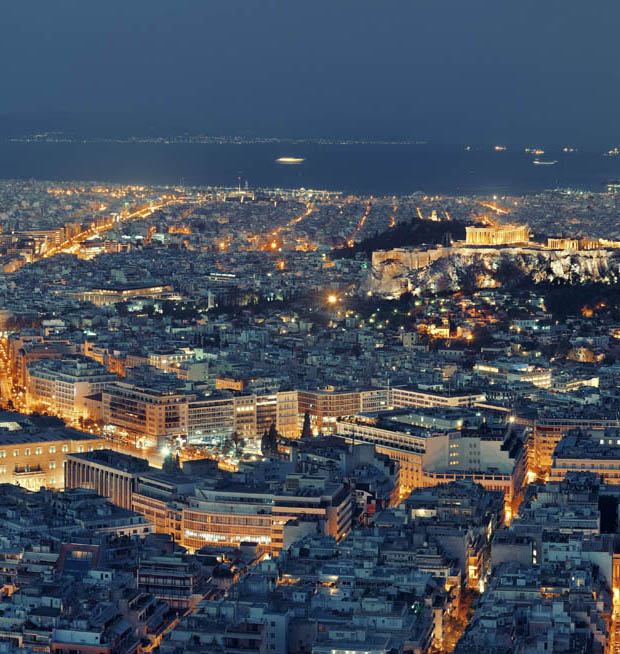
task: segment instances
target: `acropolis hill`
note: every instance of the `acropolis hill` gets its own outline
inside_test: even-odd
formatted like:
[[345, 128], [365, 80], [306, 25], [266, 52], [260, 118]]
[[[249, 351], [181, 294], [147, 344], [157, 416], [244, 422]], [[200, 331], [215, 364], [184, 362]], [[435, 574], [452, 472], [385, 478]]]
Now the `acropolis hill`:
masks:
[[517, 271], [537, 282], [558, 279], [578, 282], [587, 281], [614, 282], [620, 275], [620, 242], [601, 239], [573, 238], [548, 238], [546, 243], [531, 241], [529, 226], [506, 223], [498, 226], [466, 227], [466, 239], [447, 246], [435, 246], [427, 248], [398, 248], [373, 252], [368, 288], [372, 293], [387, 297], [396, 297], [405, 292], [459, 290], [464, 276], [475, 276], [475, 284], [480, 287], [495, 287], [503, 284], [498, 273], [501, 263], [514, 266]]

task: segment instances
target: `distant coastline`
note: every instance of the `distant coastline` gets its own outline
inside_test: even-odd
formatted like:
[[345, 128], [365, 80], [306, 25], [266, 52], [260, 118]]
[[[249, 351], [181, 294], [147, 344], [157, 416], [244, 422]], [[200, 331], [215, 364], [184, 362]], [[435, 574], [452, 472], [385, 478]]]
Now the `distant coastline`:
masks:
[[266, 144], [311, 145], [426, 145], [429, 141], [422, 139], [361, 138], [334, 137], [308, 138], [279, 137], [271, 136], [254, 137], [238, 136], [222, 136], [202, 134], [192, 135], [187, 134], [167, 136], [119, 136], [115, 137], [93, 136], [76, 136], [59, 132], [45, 132], [36, 134], [8, 137], [7, 142], [12, 143], [56, 143], [79, 144], [199, 144], [243, 145]]

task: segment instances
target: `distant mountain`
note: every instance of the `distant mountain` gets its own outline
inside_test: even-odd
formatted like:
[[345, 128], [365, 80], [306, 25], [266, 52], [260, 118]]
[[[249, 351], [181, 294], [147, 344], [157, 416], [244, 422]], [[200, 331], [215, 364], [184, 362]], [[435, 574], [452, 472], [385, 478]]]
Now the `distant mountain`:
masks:
[[134, 136], [166, 136], [182, 134], [186, 132], [187, 128], [181, 125], [149, 121], [131, 114], [115, 113], [33, 112], [31, 113], [14, 113], [0, 115], [0, 137], [8, 138], [25, 136], [42, 133], [59, 133], [72, 137], [102, 137], [106, 138]]

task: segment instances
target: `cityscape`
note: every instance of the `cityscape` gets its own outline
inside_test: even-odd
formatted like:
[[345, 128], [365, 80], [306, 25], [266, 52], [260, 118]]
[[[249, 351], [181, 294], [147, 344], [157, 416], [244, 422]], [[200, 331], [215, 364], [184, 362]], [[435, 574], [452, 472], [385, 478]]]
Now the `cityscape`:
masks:
[[620, 176], [616, 28], [620, 6], [598, 9], [546, 3], [375, 3], [368, 0], [305, 3], [196, 0], [87, 3], [27, 1], [5, 7], [0, 33], [6, 63], [0, 107], [0, 654], [620, 654]]
[[354, 196], [318, 190], [123, 186], [97, 183], [9, 181], [0, 183], [2, 296], [0, 363], [3, 602], [5, 621], [0, 644], [35, 651], [224, 651], [328, 652], [333, 651], [475, 652], [491, 643], [517, 643], [528, 652], [549, 644], [560, 651], [615, 651], [618, 631], [620, 548], [617, 527], [620, 469], [620, 294], [615, 289], [620, 271], [616, 189], [596, 194], [566, 190], [520, 197], [410, 196]]

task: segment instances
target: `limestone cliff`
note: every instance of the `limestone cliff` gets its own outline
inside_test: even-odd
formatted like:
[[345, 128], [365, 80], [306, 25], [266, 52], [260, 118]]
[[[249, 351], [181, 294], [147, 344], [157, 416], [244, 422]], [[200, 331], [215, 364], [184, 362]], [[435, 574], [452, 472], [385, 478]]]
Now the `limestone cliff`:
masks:
[[616, 283], [620, 280], [620, 251], [616, 249], [601, 249], [577, 252], [568, 250], [549, 250], [525, 247], [503, 248], [484, 248], [455, 247], [451, 248], [435, 248], [424, 252], [416, 251], [414, 257], [404, 249], [374, 253], [367, 288], [375, 294], [387, 297], [396, 297], [407, 290], [417, 294], [428, 292], [518, 285], [519, 281], [529, 280], [535, 282], [562, 280], [573, 283], [597, 282]]

